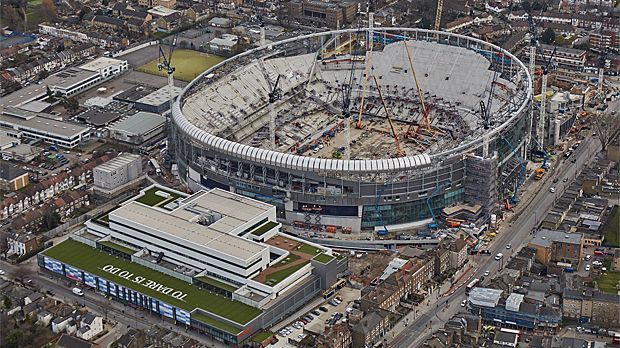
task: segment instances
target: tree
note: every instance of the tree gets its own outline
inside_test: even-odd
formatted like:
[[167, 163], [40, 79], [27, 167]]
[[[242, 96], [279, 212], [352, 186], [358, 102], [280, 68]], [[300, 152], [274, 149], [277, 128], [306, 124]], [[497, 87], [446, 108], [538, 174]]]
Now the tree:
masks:
[[52, 212], [45, 215], [43, 225], [47, 232], [48, 231], [58, 226], [61, 220], [61, 219], [60, 215], [56, 212]]
[[57, 12], [56, 7], [53, 1], [54, 0], [42, 0], [42, 7], [45, 9], [47, 18], [50, 19], [55, 19], [57, 16]]
[[591, 116], [594, 128], [597, 133], [600, 144], [601, 142], [602, 151], [606, 151], [607, 146], [610, 144], [617, 134], [620, 128], [620, 115], [608, 112], [598, 113]]
[[529, 1], [523, 1], [521, 5], [523, 10], [527, 13], [529, 14], [531, 10], [531, 5]]
[[64, 99], [62, 103], [65, 108], [71, 111], [77, 111], [75, 110], [79, 109], [79, 103], [76, 97], [69, 97], [71, 98]]
[[24, 333], [19, 329], [14, 329], [10, 331], [6, 337], [5, 346], [8, 347], [16, 347], [14, 348], [22, 347], [24, 339]]
[[11, 300], [8, 296], [4, 296], [3, 305], [5, 309], [9, 309], [12, 305], [12, 301]]
[[541, 39], [542, 42], [546, 44], [552, 44], [555, 40], [555, 33], [553, 29], [549, 28], [543, 32]]

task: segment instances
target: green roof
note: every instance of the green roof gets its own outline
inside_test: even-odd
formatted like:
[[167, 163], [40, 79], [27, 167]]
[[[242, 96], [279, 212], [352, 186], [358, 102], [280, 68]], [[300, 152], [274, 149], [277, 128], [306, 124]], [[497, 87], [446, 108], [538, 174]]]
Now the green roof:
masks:
[[217, 320], [213, 318], [202, 314], [197, 312], [191, 313], [191, 318], [212, 326], [223, 330], [235, 335], [239, 334], [242, 330], [236, 327], [223, 322]]
[[232, 286], [228, 284], [215, 279], [208, 276], [199, 276], [195, 278], [202, 282], [213, 286], [222, 289], [232, 292], [233, 292], [239, 288]]
[[313, 260], [317, 261], [321, 263], [326, 264], [330, 262], [330, 261], [334, 259], [334, 257], [323, 253], [314, 257]]
[[271, 286], [275, 285], [285, 279], [292, 274], [308, 264], [308, 261], [299, 264], [288, 267], [267, 275], [264, 283]]
[[251, 232], [253, 235], [260, 236], [272, 229], [278, 225], [278, 223], [272, 221], [268, 221], [268, 222], [262, 225], [256, 229]]
[[[261, 314], [260, 310], [240, 302], [231, 300], [223, 296], [216, 295], [176, 278], [135, 263], [118, 258], [71, 239], [67, 240], [43, 252], [47, 256], [76, 267], [147, 295], [161, 300], [171, 305], [192, 312], [196, 307], [240, 324], [244, 325]], [[187, 295], [183, 301], [166, 295], [144, 286], [139, 285], [131, 280], [103, 271], [103, 267], [109, 264], [130, 272], [136, 276], [140, 276], [176, 290], [183, 292]]]
[[116, 243], [109, 241], [98, 241], [98, 243], [109, 247], [126, 253], [131, 255], [135, 253], [137, 251], [132, 249]]
[[324, 250], [320, 248], [312, 246], [308, 244], [302, 243], [300, 247], [294, 250], [300, 252], [314, 256], [324, 252]]
[[[149, 206], [158, 206], [170, 202], [182, 196], [177, 193], [173, 192], [157, 187], [152, 187], [144, 192], [144, 195], [139, 197], [134, 201], [142, 203]], [[155, 194], [159, 191], [165, 192], [171, 195], [167, 198]]]
[[266, 331], [263, 331], [258, 333], [251, 338], [251, 341], [258, 343], [261, 343], [266, 340], [272, 337], [274, 333]]

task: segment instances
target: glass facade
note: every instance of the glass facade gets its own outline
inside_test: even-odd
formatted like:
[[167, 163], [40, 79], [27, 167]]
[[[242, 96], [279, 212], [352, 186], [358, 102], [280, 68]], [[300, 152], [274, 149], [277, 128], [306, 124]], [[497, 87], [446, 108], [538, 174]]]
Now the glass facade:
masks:
[[[386, 204], [375, 206], [364, 206], [362, 218], [362, 228], [369, 228], [385, 224], [387, 225], [400, 224], [427, 219], [432, 217], [426, 199], [394, 204]], [[436, 216], [440, 214], [441, 210], [445, 207], [463, 202], [464, 196], [464, 188], [459, 188], [436, 196], [431, 199], [431, 205]]]

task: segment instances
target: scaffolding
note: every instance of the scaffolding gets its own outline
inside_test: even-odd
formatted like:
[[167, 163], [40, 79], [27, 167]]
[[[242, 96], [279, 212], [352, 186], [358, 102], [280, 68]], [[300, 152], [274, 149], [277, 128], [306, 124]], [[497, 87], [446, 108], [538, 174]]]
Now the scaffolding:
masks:
[[466, 167], [466, 173], [464, 183], [464, 189], [465, 199], [468, 203], [481, 205], [483, 211], [483, 215], [488, 216], [495, 208], [497, 204], [498, 190], [497, 174], [498, 158], [496, 153], [492, 157], [486, 158], [469, 154], [466, 159], [465, 163]]

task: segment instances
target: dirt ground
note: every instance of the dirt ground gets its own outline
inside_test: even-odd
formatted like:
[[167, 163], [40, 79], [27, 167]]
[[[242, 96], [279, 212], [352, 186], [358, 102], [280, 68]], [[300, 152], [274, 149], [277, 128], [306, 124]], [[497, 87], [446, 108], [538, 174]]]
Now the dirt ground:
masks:
[[390, 261], [395, 256], [391, 253], [387, 252], [378, 252], [374, 253], [370, 253], [363, 255], [360, 259], [356, 256], [349, 256], [349, 267], [352, 274], [351, 278], [358, 282], [367, 285], [372, 280], [382, 274], [383, 271]]

